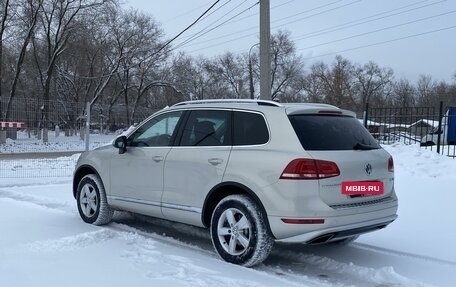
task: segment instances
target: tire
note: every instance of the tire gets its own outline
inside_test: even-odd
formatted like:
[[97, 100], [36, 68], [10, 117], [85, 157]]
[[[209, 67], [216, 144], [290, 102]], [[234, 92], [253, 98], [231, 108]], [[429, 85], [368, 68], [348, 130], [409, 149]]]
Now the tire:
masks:
[[211, 238], [216, 251], [221, 258], [226, 261], [235, 264], [250, 267], [260, 263], [267, 258], [273, 246], [274, 240], [267, 226], [266, 220], [266, 216], [252, 199], [245, 195], [230, 195], [220, 201], [214, 210], [212, 216], [210, 228]]
[[84, 222], [96, 225], [104, 225], [109, 223], [112, 219], [114, 211], [109, 206], [107, 202], [105, 190], [101, 180], [98, 175], [92, 174], [88, 174], [81, 179], [78, 185], [77, 194], [76, 196], [78, 209], [80, 216]]

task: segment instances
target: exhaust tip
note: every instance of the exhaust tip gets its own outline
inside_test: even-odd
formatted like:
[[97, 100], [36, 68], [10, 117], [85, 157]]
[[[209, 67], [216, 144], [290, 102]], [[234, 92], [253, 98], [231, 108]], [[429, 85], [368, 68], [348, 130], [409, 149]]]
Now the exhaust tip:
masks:
[[325, 234], [317, 237], [307, 242], [307, 244], [320, 244], [325, 243], [331, 240], [335, 235], [335, 233], [328, 233], [330, 234]]

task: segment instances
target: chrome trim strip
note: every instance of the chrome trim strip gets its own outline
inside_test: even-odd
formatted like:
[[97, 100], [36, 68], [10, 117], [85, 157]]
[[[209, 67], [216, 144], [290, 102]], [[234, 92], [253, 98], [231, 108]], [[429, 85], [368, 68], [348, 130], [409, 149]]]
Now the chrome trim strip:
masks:
[[192, 207], [193, 206], [179, 205], [166, 203], [162, 203], [154, 201], [149, 201], [138, 199], [126, 197], [114, 196], [107, 196], [109, 200], [116, 200], [125, 202], [134, 203], [152, 206], [157, 207], [172, 209], [191, 212], [201, 214], [202, 212], [202, 208]]
[[201, 214], [202, 212], [202, 208], [200, 208], [189, 206], [172, 204], [166, 203], [162, 203], [162, 208], [167, 208], [172, 209], [186, 211]]
[[267, 104], [271, 106], [279, 107], [283, 106], [279, 103], [274, 101], [269, 100], [265, 100], [243, 99], [211, 99], [209, 100], [200, 100], [186, 101], [175, 104], [172, 107], [188, 105], [192, 104], [220, 104], [233, 103], [237, 103], [241, 104], [248, 103]]
[[106, 196], [111, 200], [115, 200], [127, 202], [134, 203], [142, 204], [151, 206], [160, 207], [162, 207], [161, 206], [160, 202], [151, 201], [147, 201], [139, 199], [131, 198], [127, 197], [113, 196]]
[[390, 203], [396, 201], [390, 196], [383, 198], [369, 201], [353, 203], [345, 204], [334, 205], [330, 205], [331, 208], [338, 209], [345, 209], [359, 207], [365, 207], [374, 205], [379, 204], [383, 204]]

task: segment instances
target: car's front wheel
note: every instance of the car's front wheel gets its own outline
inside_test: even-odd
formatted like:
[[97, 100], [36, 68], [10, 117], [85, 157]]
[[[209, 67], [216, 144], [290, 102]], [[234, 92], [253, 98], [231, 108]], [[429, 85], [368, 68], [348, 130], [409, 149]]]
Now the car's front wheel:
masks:
[[86, 223], [97, 225], [103, 225], [108, 223], [112, 220], [113, 214], [113, 210], [108, 206], [105, 190], [101, 180], [98, 175], [92, 174], [88, 174], [81, 179], [78, 185], [77, 194], [76, 194], [78, 209], [80, 216]]
[[217, 252], [221, 258], [228, 262], [241, 265], [248, 267], [260, 263], [267, 258], [272, 248], [274, 240], [267, 226], [266, 216], [252, 199], [245, 195], [231, 195], [221, 200], [213, 212], [210, 231], [213, 244]]

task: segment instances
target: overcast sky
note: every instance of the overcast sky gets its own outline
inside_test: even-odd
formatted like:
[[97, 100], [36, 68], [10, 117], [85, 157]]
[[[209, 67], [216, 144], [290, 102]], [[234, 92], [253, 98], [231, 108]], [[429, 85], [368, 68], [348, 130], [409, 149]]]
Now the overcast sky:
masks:
[[[456, 72], [456, 0], [336, 0], [271, 0], [271, 33], [280, 29], [289, 31], [299, 53], [303, 56], [307, 67], [316, 61], [332, 62], [337, 53], [354, 62], [362, 64], [373, 61], [383, 67], [390, 67], [394, 69], [396, 78], [406, 78], [415, 82], [420, 74], [430, 75], [437, 80], [454, 81], [453, 76]], [[259, 19], [259, 5], [255, 5], [258, 0], [220, 0], [204, 18], [172, 43], [175, 47], [187, 40], [192, 40], [178, 49], [195, 56], [200, 54], [211, 57], [227, 52], [248, 52], [251, 46], [258, 43]], [[167, 38], [172, 38], [199, 17], [216, 0], [125, 0], [125, 8], [130, 6], [153, 16], [157, 22], [161, 24]]]

